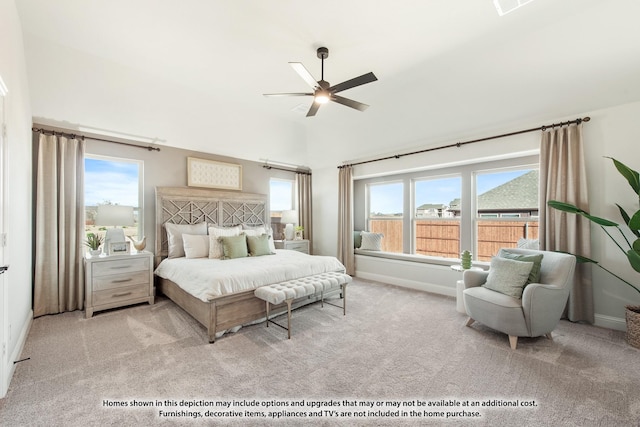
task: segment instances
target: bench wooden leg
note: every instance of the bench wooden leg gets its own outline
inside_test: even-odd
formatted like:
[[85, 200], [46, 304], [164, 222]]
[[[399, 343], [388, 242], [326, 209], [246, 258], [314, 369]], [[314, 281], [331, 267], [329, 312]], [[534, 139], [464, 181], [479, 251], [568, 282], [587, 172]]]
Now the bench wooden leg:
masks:
[[346, 315], [346, 306], [347, 302], [346, 293], [347, 284], [346, 283], [341, 285], [342, 289], [343, 297], [343, 315], [347, 316]]
[[269, 301], [265, 301], [266, 303], [266, 326], [269, 327], [269, 321], [270, 305]]
[[288, 323], [288, 329], [287, 327], [288, 335], [288, 339], [292, 338], [291, 337], [291, 309], [292, 299], [291, 299], [286, 300], [286, 301], [288, 309], [287, 317]]

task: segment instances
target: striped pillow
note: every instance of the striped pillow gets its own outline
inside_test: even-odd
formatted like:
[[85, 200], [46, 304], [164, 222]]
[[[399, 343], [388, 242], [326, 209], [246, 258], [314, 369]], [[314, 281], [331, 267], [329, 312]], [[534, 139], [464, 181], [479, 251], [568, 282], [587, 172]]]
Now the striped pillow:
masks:
[[375, 233], [363, 231], [361, 233], [361, 242], [360, 249], [365, 250], [377, 251], [381, 251], [381, 246], [384, 235], [381, 233]]

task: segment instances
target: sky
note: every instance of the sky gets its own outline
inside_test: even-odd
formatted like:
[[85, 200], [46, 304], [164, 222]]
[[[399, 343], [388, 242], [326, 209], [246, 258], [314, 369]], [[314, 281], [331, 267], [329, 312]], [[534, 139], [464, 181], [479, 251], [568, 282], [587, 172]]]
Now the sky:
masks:
[[293, 209], [292, 203], [293, 187], [293, 181], [274, 179], [270, 179], [270, 211], [276, 211], [289, 210]]
[[139, 199], [138, 195], [139, 191], [139, 162], [115, 161], [103, 159], [85, 158], [85, 206], [94, 206], [108, 202], [120, 205], [138, 207]]
[[[415, 207], [425, 204], [443, 204], [448, 206], [454, 199], [461, 197], [461, 177], [450, 177], [428, 180], [416, 181], [416, 194]], [[387, 214], [399, 213], [403, 212], [403, 187], [402, 182], [370, 186], [370, 211]], [[478, 174], [476, 180], [479, 195], [490, 190], [530, 171], [526, 170], [506, 171]]]

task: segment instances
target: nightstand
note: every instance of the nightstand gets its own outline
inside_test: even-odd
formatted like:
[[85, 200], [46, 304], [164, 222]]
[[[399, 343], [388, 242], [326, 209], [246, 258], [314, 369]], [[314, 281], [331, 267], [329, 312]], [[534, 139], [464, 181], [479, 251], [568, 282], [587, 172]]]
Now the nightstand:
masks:
[[85, 264], [85, 310], [86, 318], [90, 318], [94, 312], [143, 302], [154, 303], [153, 280], [153, 254], [149, 252], [141, 252], [122, 255], [94, 256], [87, 255], [84, 260]]
[[275, 240], [274, 243], [276, 249], [283, 249], [292, 250], [304, 253], [309, 254], [309, 240]]

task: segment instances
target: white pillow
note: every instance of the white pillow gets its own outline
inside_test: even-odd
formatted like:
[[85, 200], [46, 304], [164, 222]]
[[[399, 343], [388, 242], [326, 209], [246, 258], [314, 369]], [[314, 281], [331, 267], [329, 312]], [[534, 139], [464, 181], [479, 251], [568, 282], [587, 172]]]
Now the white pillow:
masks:
[[209, 235], [199, 235], [183, 234], [182, 236], [186, 258], [204, 258], [208, 257], [209, 251]]
[[182, 237], [183, 233], [195, 235], [207, 235], [207, 226], [205, 222], [202, 222], [197, 224], [181, 224], [165, 223], [164, 225], [167, 233], [168, 241], [168, 257], [171, 258], [184, 257], [185, 255], [184, 246]]
[[517, 248], [526, 249], [530, 249], [539, 250], [539, 240], [537, 239], [531, 239], [519, 238], [517, 242]]
[[209, 251], [208, 258], [219, 259], [223, 258], [224, 253], [222, 244], [218, 240], [219, 237], [230, 236], [238, 236], [242, 230], [241, 225], [230, 227], [225, 227], [209, 226]]
[[381, 247], [382, 241], [384, 234], [380, 233], [375, 233], [363, 231], [361, 233], [361, 244], [360, 249], [364, 250], [381, 251]]
[[243, 232], [244, 230], [245, 235], [250, 236], [260, 236], [263, 234], [267, 234], [266, 229], [265, 227], [259, 226], [261, 227], [244, 228]]

